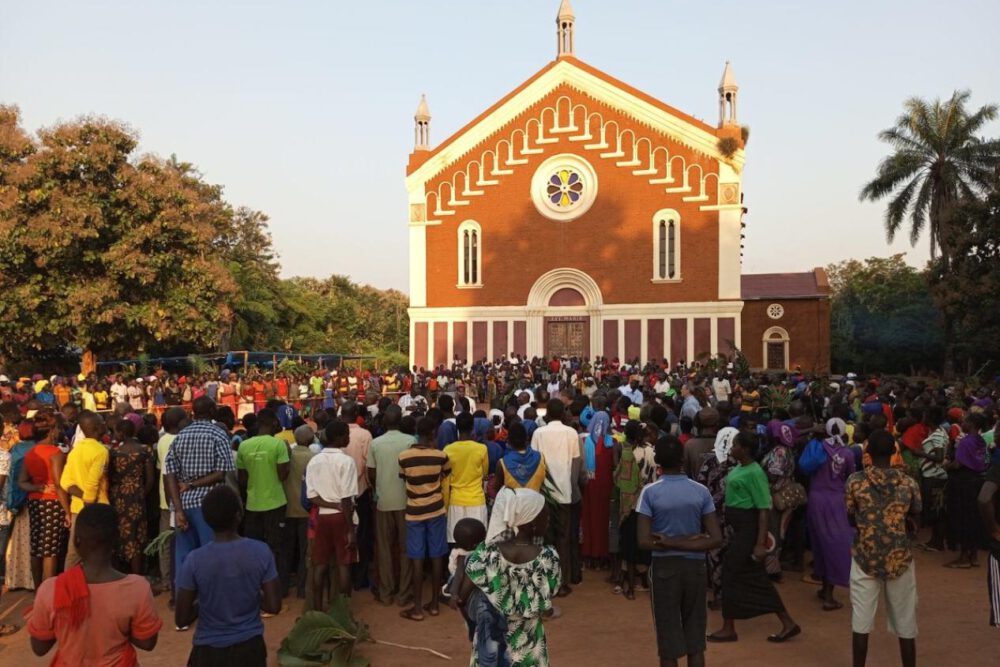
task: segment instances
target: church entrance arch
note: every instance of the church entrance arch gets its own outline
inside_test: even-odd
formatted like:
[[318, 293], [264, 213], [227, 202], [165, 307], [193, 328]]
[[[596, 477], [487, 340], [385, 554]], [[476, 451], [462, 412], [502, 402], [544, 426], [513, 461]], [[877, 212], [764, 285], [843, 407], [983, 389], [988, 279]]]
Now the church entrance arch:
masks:
[[548, 272], [537, 280], [530, 291], [527, 304], [528, 324], [528, 347], [530, 356], [554, 357], [593, 357], [593, 350], [601, 350], [601, 308], [603, 301], [600, 289], [591, 277], [578, 269], [560, 268]]

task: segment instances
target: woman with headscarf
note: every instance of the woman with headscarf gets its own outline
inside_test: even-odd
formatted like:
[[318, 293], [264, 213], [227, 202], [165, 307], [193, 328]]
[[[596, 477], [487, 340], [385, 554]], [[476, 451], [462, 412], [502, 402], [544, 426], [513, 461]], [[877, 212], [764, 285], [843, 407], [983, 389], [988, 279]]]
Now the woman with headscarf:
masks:
[[614, 442], [610, 432], [611, 417], [602, 409], [600, 397], [595, 397], [595, 403], [599, 406], [589, 421], [586, 434], [581, 435], [584, 457], [584, 465], [588, 480], [583, 492], [581, 522], [583, 536], [581, 554], [589, 568], [607, 567], [609, 554], [609, 524], [614, 465]]
[[[772, 419], [767, 425], [767, 429], [765, 450], [761, 458], [761, 466], [767, 475], [772, 499], [787, 491], [794, 482], [795, 463], [793, 450], [798, 434], [797, 429], [777, 419]], [[779, 577], [782, 571], [780, 559], [782, 545], [796, 506], [784, 506], [779, 510], [776, 506], [771, 509], [769, 529], [776, 542], [774, 550], [768, 553], [765, 563], [768, 574], [774, 577]]]
[[706, 552], [706, 561], [709, 585], [713, 598], [707, 603], [710, 609], [720, 609], [722, 597], [722, 562], [729, 533], [725, 519], [725, 479], [729, 472], [737, 463], [730, 457], [733, 441], [739, 430], [726, 426], [717, 433], [713, 454], [707, 456], [698, 473], [696, 481], [707, 487], [712, 496], [723, 537], [723, 546]]
[[806, 513], [814, 561], [814, 574], [823, 581], [819, 595], [823, 602], [823, 611], [832, 611], [843, 607], [833, 596], [833, 586], [849, 587], [854, 531], [849, 522], [845, 500], [846, 479], [855, 471], [855, 457], [841, 437], [846, 431], [845, 421], [832, 417], [826, 424], [825, 431], [828, 437], [822, 440], [814, 439], [808, 444], [799, 461], [801, 471], [810, 476], [809, 493]]
[[529, 447], [525, 425], [519, 421], [513, 421], [508, 428], [507, 451], [498, 463], [497, 474], [502, 485], [509, 488], [528, 488], [535, 491], [539, 491], [544, 483], [547, 469], [543, 455], [539, 452]]
[[965, 418], [962, 425], [963, 435], [958, 439], [946, 468], [949, 472], [946, 507], [953, 540], [960, 546], [960, 556], [944, 566], [951, 568], [966, 569], [978, 566], [978, 551], [981, 538], [982, 526], [976, 501], [983, 482], [983, 474], [987, 467], [987, 448], [981, 433], [986, 426], [986, 421], [982, 413], [970, 412]]
[[[545, 667], [549, 665], [545, 633], [542, 623], [542, 616], [552, 608], [552, 599], [561, 586], [559, 557], [554, 548], [542, 544], [548, 525], [548, 512], [545, 499], [541, 494], [525, 488], [515, 489], [505, 488], [498, 494], [485, 542], [466, 559], [466, 576], [459, 591], [458, 602], [463, 605], [474, 587], [478, 588], [506, 620], [506, 652], [498, 664], [514, 667]], [[474, 640], [471, 665], [479, 665], [477, 636]]]

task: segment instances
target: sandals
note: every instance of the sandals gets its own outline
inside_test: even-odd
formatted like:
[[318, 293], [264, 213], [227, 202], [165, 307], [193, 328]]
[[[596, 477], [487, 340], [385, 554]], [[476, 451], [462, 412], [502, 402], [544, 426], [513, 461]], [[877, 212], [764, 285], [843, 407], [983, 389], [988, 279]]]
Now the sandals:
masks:
[[4, 637], [12, 635], [16, 633], [20, 630], [20, 626], [5, 624], [0, 624], [0, 637]]
[[838, 610], [843, 608], [843, 603], [836, 601], [824, 601], [821, 609], [825, 612], [829, 612]]
[[619, 584], [620, 585], [615, 585], [612, 590], [613, 595], [621, 595], [623, 592], [623, 587]]
[[734, 633], [735, 634], [729, 635], [721, 635], [717, 633], [713, 633], [706, 636], [706, 641], [713, 643], [729, 643], [738, 641], [738, 635]]
[[434, 618], [440, 614], [439, 608], [428, 603], [422, 607], [426, 613]]
[[629, 600], [635, 600], [636, 598], [635, 590], [633, 589], [629, 589], [624, 592], [624, 597]]
[[796, 624], [790, 629], [777, 634], [768, 636], [766, 641], [773, 643], [783, 643], [792, 638], [801, 634], [801, 628]]
[[406, 609], [399, 612], [400, 617], [407, 620], [418, 622], [425, 620], [425, 618], [423, 614], [411, 608], [412, 609]]

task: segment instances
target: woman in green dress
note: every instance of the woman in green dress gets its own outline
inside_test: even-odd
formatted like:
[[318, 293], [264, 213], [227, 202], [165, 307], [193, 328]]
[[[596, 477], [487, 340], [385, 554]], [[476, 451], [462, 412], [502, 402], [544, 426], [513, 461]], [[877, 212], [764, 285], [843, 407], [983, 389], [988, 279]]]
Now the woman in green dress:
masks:
[[[548, 512], [543, 495], [526, 488], [510, 489], [505, 487], [497, 496], [485, 542], [469, 555], [466, 562], [466, 577], [459, 592], [459, 601], [466, 600], [474, 587], [478, 588], [506, 620], [506, 664], [516, 667], [547, 667], [549, 663], [542, 618], [552, 607], [552, 598], [561, 586], [559, 558], [554, 548], [541, 544], [548, 526]], [[470, 665], [479, 667], [477, 647], [479, 638], [475, 637]]]

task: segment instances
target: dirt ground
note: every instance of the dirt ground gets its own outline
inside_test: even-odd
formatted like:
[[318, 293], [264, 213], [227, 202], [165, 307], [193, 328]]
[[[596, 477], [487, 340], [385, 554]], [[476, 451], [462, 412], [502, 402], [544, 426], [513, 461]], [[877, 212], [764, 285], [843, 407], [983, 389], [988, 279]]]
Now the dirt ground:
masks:
[[[585, 581], [569, 598], [558, 600], [564, 615], [546, 624], [552, 665], [598, 666], [622, 664], [638, 666], [658, 665], [648, 595], [640, 593], [634, 602], [611, 594], [603, 573], [585, 572]], [[920, 598], [918, 652], [919, 664], [935, 666], [958, 665], [973, 667], [1000, 665], [1000, 631], [989, 628], [984, 568], [963, 571], [942, 569], [945, 554], [917, 554], [918, 589]], [[779, 589], [791, 614], [803, 628], [803, 634], [784, 645], [772, 645], [764, 638], [779, 628], [776, 618], [766, 617], [737, 623], [740, 640], [734, 644], [710, 645], [706, 660], [711, 666], [772, 667], [777, 665], [837, 667], [850, 665], [850, 605], [836, 612], [822, 612], [815, 596], [816, 587], [801, 582], [798, 575], [787, 576]], [[463, 623], [457, 613], [444, 608], [441, 616], [416, 623], [399, 619], [397, 607], [383, 608], [367, 594], [358, 594], [353, 601], [359, 617], [370, 625], [374, 638], [405, 644], [429, 647], [452, 656], [448, 662], [428, 654], [379, 645], [365, 645], [361, 652], [377, 667], [402, 667], [468, 664], [470, 650]], [[165, 595], [156, 599], [164, 625], [155, 651], [140, 655], [141, 664], [148, 667], [185, 665], [193, 633], [175, 633]], [[31, 653], [25, 630], [0, 641], [0, 665], [22, 667], [47, 664], [51, 656], [36, 658]], [[899, 664], [896, 640], [885, 631], [885, 621], [881, 613], [870, 645], [869, 664], [875, 667]], [[289, 610], [265, 622], [266, 638], [271, 654], [271, 664], [278, 665], [274, 653], [301, 607], [301, 601], [289, 598]], [[0, 622], [21, 624], [31, 596], [25, 592], [11, 592], [0, 598]], [[709, 612], [709, 631], [717, 628], [722, 621], [718, 612]], [[838, 589], [838, 598], [847, 604], [847, 591]]]

